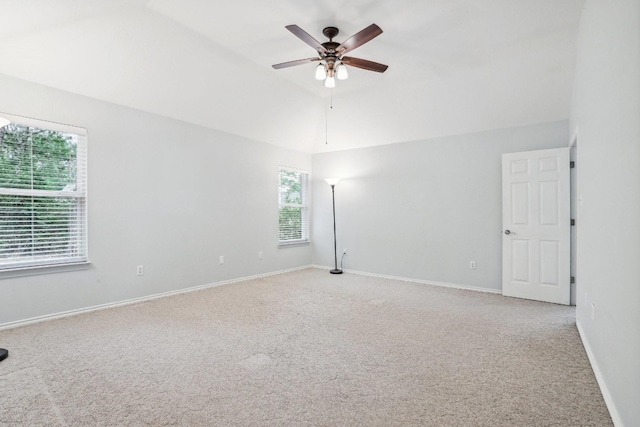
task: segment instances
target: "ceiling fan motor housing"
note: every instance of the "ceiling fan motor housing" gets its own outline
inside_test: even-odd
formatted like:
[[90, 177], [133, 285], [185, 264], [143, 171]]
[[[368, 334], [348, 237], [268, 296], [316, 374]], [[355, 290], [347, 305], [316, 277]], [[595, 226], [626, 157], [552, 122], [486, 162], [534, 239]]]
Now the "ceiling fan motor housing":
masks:
[[339, 33], [339, 29], [336, 27], [327, 27], [323, 29], [323, 34], [330, 40], [321, 44], [327, 50], [324, 53], [319, 51], [320, 56], [326, 61], [327, 74], [333, 78], [334, 75], [336, 63], [340, 58], [337, 53], [337, 49], [341, 43], [333, 42], [333, 38], [335, 38]]

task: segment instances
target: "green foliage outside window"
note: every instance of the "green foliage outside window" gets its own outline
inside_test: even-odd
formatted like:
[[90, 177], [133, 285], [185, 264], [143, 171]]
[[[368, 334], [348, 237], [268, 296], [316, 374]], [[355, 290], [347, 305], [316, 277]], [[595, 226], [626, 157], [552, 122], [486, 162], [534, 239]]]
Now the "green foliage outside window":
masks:
[[286, 207], [280, 209], [279, 214], [279, 237], [280, 241], [294, 240], [298, 240], [302, 239], [302, 208]]
[[307, 209], [304, 202], [306, 187], [306, 173], [284, 169], [280, 169], [280, 198], [279, 221], [279, 240], [282, 242], [300, 240], [306, 239], [306, 221]]
[[0, 203], [0, 258], [19, 258], [27, 256], [40, 256], [55, 257], [73, 250], [77, 236], [73, 235], [77, 218], [78, 198], [68, 196], [69, 192], [77, 191], [77, 137], [74, 135], [15, 124], [11, 124], [0, 129]]

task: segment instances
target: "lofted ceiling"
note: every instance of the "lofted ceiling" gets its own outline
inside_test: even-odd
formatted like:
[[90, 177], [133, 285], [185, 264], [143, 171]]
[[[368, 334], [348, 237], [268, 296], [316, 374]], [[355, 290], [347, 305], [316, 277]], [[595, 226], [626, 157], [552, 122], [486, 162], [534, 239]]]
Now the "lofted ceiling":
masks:
[[[568, 119], [569, 113], [578, 26], [584, 0], [271, 0], [236, 0], [229, 2], [207, 0], [0, 0], [0, 73], [79, 94], [308, 153], [314, 153], [415, 140]], [[322, 28], [334, 25], [341, 30], [335, 41], [341, 42], [374, 22], [385, 32], [348, 55], [390, 65], [384, 74], [349, 67], [349, 78], [330, 90], [314, 79], [314, 63], [274, 71], [272, 64], [315, 56], [315, 51], [283, 27], [295, 23], [323, 43]]]

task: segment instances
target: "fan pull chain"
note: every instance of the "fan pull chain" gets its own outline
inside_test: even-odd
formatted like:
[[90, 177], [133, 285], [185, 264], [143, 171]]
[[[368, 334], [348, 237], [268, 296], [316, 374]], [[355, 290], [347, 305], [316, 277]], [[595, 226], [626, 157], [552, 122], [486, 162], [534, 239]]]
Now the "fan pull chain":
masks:
[[[327, 109], [325, 113], [325, 145], [328, 145], [328, 114], [329, 110]], [[330, 109], [333, 109], [333, 89], [331, 89], [330, 92]]]

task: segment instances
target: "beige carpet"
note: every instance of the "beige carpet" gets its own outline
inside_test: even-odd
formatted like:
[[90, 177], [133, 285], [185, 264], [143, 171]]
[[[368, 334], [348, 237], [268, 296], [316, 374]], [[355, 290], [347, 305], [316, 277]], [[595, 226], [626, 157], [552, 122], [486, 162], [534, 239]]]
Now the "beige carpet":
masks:
[[8, 359], [0, 363], [0, 425], [101, 426], [177, 425], [270, 426], [609, 426], [611, 422], [576, 329], [573, 308], [501, 297], [494, 295], [346, 274], [337, 276], [316, 268], [264, 278], [0, 332], [0, 343], [11, 351]]

